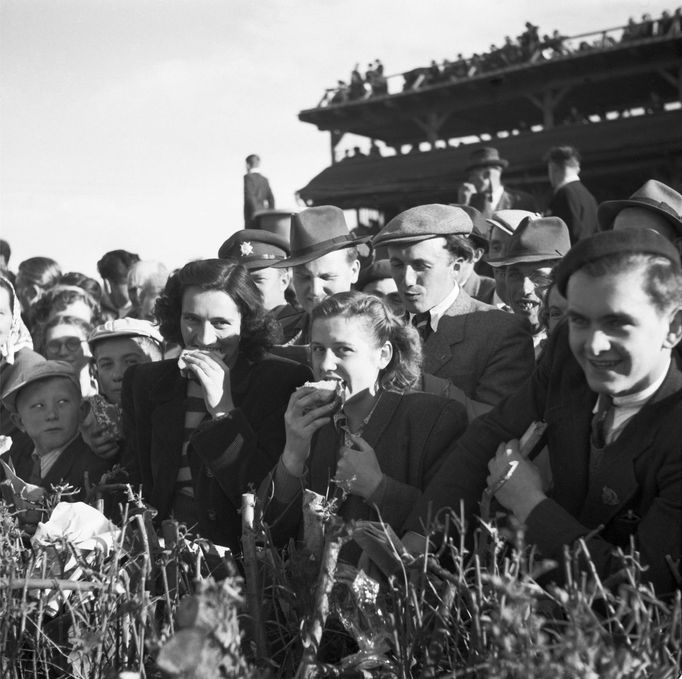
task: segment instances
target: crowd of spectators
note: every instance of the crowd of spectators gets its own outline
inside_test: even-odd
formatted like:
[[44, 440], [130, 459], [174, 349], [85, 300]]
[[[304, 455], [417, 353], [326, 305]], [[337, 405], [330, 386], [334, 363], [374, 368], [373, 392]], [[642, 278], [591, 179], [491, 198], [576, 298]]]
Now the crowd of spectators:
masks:
[[[656, 20], [648, 13], [644, 14], [639, 22], [631, 16], [618, 39], [617, 31], [601, 31], [591, 41], [568, 38], [556, 30], [549, 34], [540, 35], [539, 27], [527, 21], [524, 30], [518, 37], [505, 36], [503, 46], [492, 44], [487, 52], [476, 53], [469, 58], [460, 53], [455, 60], [444, 59], [442, 63], [432, 60], [429, 66], [412, 69], [404, 73], [402, 91], [411, 91], [427, 86], [456, 81], [522, 64], [534, 63], [554, 59], [578, 52], [609, 48], [624, 42], [676, 35], [682, 33], [682, 7], [673, 12], [665, 11]], [[357, 66], [352, 70], [349, 84], [339, 79], [336, 88], [327, 91], [320, 105], [339, 104], [388, 94], [388, 86], [382, 63], [378, 59], [368, 65], [364, 77]]]

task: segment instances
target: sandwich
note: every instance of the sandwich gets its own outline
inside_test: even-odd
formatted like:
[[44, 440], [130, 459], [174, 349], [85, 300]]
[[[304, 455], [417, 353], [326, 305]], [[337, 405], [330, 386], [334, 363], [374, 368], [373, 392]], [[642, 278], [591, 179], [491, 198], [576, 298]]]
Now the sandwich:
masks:
[[299, 389], [307, 388], [315, 390], [317, 397], [317, 403], [306, 411], [307, 412], [313, 408], [328, 404], [336, 401], [336, 405], [335, 412], [338, 412], [343, 406], [345, 402], [346, 388], [345, 382], [338, 379], [327, 379], [329, 380], [309, 381], [304, 383]]

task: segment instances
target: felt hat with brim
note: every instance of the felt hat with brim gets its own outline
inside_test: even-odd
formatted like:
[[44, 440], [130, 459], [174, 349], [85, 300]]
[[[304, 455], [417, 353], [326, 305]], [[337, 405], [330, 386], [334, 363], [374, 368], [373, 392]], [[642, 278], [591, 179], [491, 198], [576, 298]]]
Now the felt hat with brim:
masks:
[[10, 412], [16, 412], [16, 402], [21, 391], [29, 385], [37, 382], [54, 378], [65, 378], [75, 385], [80, 393], [80, 382], [69, 362], [55, 360], [32, 361], [25, 365], [16, 365], [5, 386], [2, 395], [2, 402]]
[[288, 241], [280, 235], [258, 229], [244, 229], [238, 231], [222, 244], [218, 252], [218, 257], [222, 259], [231, 259], [238, 262], [249, 270], [254, 270], [272, 267], [275, 263], [280, 262], [288, 257], [290, 250]]
[[126, 317], [107, 321], [103, 324], [96, 326], [87, 339], [89, 344], [91, 351], [97, 343], [105, 340], [117, 338], [146, 337], [153, 340], [159, 344], [163, 343], [163, 338], [157, 326], [148, 320], [130, 318]]
[[291, 217], [296, 211], [292, 209], [273, 209], [257, 210], [252, 217], [252, 228], [265, 231], [276, 234], [283, 238], [289, 243], [291, 223]]
[[466, 172], [481, 167], [497, 167], [506, 168], [509, 162], [505, 159], [500, 157], [497, 149], [493, 147], [484, 147], [473, 151], [470, 155], [469, 164], [465, 169]]
[[624, 229], [626, 230], [600, 232], [588, 238], [579, 240], [569, 251], [556, 268], [555, 275], [558, 291], [565, 297], [568, 283], [571, 276], [588, 264], [608, 256], [623, 254], [638, 254], [659, 256], [671, 261], [676, 268], [680, 271], [680, 258], [679, 253], [673, 244], [666, 238], [654, 230], [648, 229]]
[[306, 209], [297, 214], [291, 215], [290, 257], [271, 265], [275, 268], [281, 268], [297, 266], [312, 261], [332, 252], [354, 246], [368, 241], [371, 237], [354, 238], [348, 229], [343, 211], [339, 208], [334, 206], [319, 206]]
[[[656, 180], [649, 180], [626, 200], [605, 201], [598, 206], [598, 219], [602, 230], [612, 229], [614, 220], [620, 211], [626, 208], [635, 207], [650, 210], [668, 220], [680, 235], [682, 235], [682, 195], [665, 184]], [[647, 228], [647, 224], [643, 223], [642, 227]]]
[[570, 238], [567, 226], [563, 220], [557, 217], [540, 217], [535, 219], [528, 217], [521, 222], [509, 241], [504, 257], [488, 263], [494, 267], [507, 266], [519, 263], [528, 263], [561, 259], [570, 249]]
[[381, 246], [407, 246], [424, 240], [451, 235], [462, 235], [467, 236], [471, 234], [473, 227], [472, 221], [468, 214], [462, 208], [441, 204], [429, 204], [411, 208], [399, 214], [387, 223], [374, 238], [372, 243], [375, 248]]
[[539, 213], [534, 213], [526, 210], [509, 209], [497, 211], [490, 217], [485, 220], [490, 227], [496, 227], [508, 235], [512, 235], [524, 219], [530, 218], [534, 219], [540, 217]]

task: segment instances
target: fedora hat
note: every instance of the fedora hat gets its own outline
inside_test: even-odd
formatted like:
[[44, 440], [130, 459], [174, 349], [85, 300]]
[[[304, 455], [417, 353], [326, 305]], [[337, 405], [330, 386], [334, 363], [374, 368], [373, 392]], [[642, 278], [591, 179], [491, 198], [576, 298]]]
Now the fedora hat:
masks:
[[505, 159], [500, 157], [498, 150], [493, 147], [483, 147], [473, 151], [470, 155], [469, 164], [465, 169], [466, 172], [479, 167], [497, 167], [506, 168], [509, 162]]
[[603, 202], [598, 207], [598, 219], [602, 230], [608, 230], [613, 228], [613, 223], [618, 213], [625, 208], [634, 207], [648, 209], [666, 218], [682, 236], [682, 195], [665, 184], [656, 180], [648, 180], [645, 184], [632, 194], [629, 199]]
[[288, 257], [290, 251], [288, 241], [281, 235], [258, 229], [244, 229], [238, 231], [222, 244], [218, 252], [218, 257], [222, 259], [231, 259], [239, 262], [248, 270], [256, 270], [270, 267]]
[[411, 208], [399, 214], [388, 222], [373, 239], [373, 246], [394, 245], [403, 246], [433, 238], [455, 234], [469, 236], [473, 228], [472, 220], [462, 208], [441, 204], [428, 204]]
[[334, 206], [320, 206], [306, 209], [291, 216], [290, 251], [290, 257], [272, 264], [273, 268], [292, 267], [309, 262], [334, 251], [354, 246], [368, 241], [371, 237], [354, 238], [348, 229], [343, 211], [339, 208]]
[[504, 258], [488, 262], [493, 267], [507, 266], [518, 263], [561, 259], [571, 247], [568, 229], [563, 220], [557, 217], [540, 217], [536, 218], [526, 217], [518, 226], [511, 238]]

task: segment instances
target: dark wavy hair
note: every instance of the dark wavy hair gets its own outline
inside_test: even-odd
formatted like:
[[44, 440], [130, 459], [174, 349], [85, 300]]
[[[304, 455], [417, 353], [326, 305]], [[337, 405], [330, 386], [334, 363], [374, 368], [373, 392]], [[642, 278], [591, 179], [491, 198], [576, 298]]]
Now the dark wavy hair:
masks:
[[[51, 288], [35, 303], [33, 310], [33, 318], [36, 323], [44, 323], [58, 315], [64, 315], [68, 310], [69, 305], [82, 300], [91, 310], [90, 321], [94, 326], [102, 322], [102, 311], [100, 303], [85, 289], [62, 288], [61, 282]], [[81, 286], [73, 286], [73, 288], [78, 288]]]
[[245, 268], [234, 261], [219, 259], [207, 259], [190, 262], [169, 277], [163, 293], [156, 301], [155, 312], [161, 334], [169, 342], [174, 342], [184, 346], [181, 330], [182, 299], [185, 291], [191, 287], [197, 287], [203, 290], [216, 290], [224, 292], [234, 301], [241, 315], [241, 323], [239, 351], [251, 360], [258, 360], [269, 350], [278, 338], [279, 327], [276, 321], [265, 313], [261, 294]]
[[333, 294], [318, 304], [311, 313], [311, 327], [315, 320], [326, 318], [339, 317], [350, 319], [360, 318], [378, 347], [389, 341], [393, 348], [393, 355], [388, 365], [380, 371], [379, 382], [384, 389], [401, 392], [407, 391], [417, 383], [421, 375], [422, 353], [420, 338], [416, 329], [394, 314], [388, 305], [379, 297], [355, 291]]

